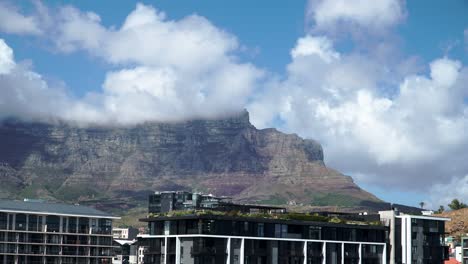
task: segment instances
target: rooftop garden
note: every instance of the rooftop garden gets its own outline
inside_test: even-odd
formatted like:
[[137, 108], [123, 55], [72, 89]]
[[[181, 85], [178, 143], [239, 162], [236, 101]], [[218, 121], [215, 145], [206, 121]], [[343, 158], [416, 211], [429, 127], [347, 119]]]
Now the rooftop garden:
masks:
[[316, 213], [298, 213], [294, 212], [280, 213], [272, 213], [272, 214], [256, 212], [257, 213], [245, 213], [238, 211], [223, 211], [209, 210], [203, 209], [205, 210], [177, 210], [164, 213], [153, 213], [148, 215], [149, 218], [168, 217], [193, 216], [224, 216], [244, 218], [253, 218], [257, 219], [261, 218], [266, 219], [290, 220], [303, 221], [322, 222], [329, 223], [346, 224], [363, 225], [382, 225], [381, 221], [360, 221], [344, 219], [337, 217], [329, 217], [320, 215]]

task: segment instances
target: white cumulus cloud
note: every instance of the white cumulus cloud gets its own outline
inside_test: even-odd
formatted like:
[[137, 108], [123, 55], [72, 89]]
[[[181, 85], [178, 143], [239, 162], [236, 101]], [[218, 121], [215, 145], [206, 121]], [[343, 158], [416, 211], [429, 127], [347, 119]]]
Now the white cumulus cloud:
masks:
[[[168, 20], [165, 14], [150, 6], [137, 4], [135, 9], [129, 14], [120, 28], [103, 26], [98, 14], [91, 12], [84, 12], [72, 6], [59, 7], [54, 10], [38, 4], [39, 26], [49, 33], [47, 37], [59, 52], [69, 53], [79, 51], [84, 51], [112, 65], [113, 69], [107, 73], [101, 90], [97, 89], [80, 99], [74, 99], [63, 96], [63, 101], [70, 105], [61, 111], [52, 110], [49, 114], [55, 118], [88, 123], [102, 122], [116, 124], [133, 124], [148, 121], [177, 121], [195, 118], [214, 118], [242, 110], [264, 74], [262, 70], [249, 63], [241, 63], [236, 54], [239, 50], [237, 39], [232, 35], [218, 28], [205, 18], [197, 15], [191, 15], [179, 20]], [[11, 93], [20, 93], [23, 86], [15, 86], [13, 80], [3, 89], [9, 89]], [[15, 116], [24, 110], [19, 108], [9, 107], [2, 114]], [[11, 49], [5, 45], [7, 49], [2, 53], [5, 58], [12, 58]], [[12, 67], [6, 59], [0, 66], [5, 71]], [[38, 88], [45, 85], [39, 74], [37, 80]], [[39, 107], [33, 103], [30, 107]]]
[[364, 57], [354, 54], [341, 54], [332, 60], [319, 54], [338, 54], [331, 45], [314, 45], [311, 53], [319, 56], [297, 56], [297, 50], [304, 50], [303, 44], [316, 37], [306, 36], [292, 49], [292, 60], [288, 67], [287, 78], [270, 85], [270, 92], [258, 97], [249, 107], [252, 113], [254, 123], [260, 126], [272, 126], [279, 121], [283, 130], [319, 140], [324, 146], [326, 160], [331, 166], [358, 177], [358, 181], [370, 184], [391, 186], [408, 190], [415, 189], [428, 191], [435, 182], [441, 183], [467, 173], [468, 165], [464, 161], [468, 156], [468, 108], [465, 102], [467, 95], [464, 84], [468, 79], [468, 69], [458, 61], [447, 58], [436, 59], [429, 66], [430, 74], [412, 74], [400, 75], [398, 71], [388, 72], [388, 68], [369, 57]]
[[3, 39], [0, 39], [0, 74], [8, 74], [15, 66], [15, 64], [13, 54], [13, 50], [7, 45]]
[[19, 10], [15, 6], [8, 4], [5, 0], [0, 3], [0, 32], [10, 33], [15, 34], [31, 34], [36, 35], [42, 33], [38, 26], [38, 22], [34, 15], [28, 16], [21, 14]]
[[321, 31], [336, 30], [341, 27], [349, 28], [356, 27], [377, 32], [385, 29], [401, 22], [405, 16], [405, 3], [401, 0], [381, 0], [377, 1], [371, 0], [356, 0], [352, 1], [342, 0], [310, 0], [308, 7], [307, 14], [314, 24], [314, 28]]

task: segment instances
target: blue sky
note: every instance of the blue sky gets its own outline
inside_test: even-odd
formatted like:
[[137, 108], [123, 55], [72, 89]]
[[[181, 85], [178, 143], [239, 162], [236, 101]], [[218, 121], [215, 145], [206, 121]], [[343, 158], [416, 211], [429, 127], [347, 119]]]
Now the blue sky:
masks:
[[[212, 0], [202, 1], [190, 0], [182, 1], [139, 1], [153, 6], [167, 13], [169, 19], [179, 19], [194, 13], [207, 17], [211, 21], [217, 26], [237, 36], [239, 40], [246, 48], [242, 57], [267, 70], [282, 73], [290, 60], [289, 51], [294, 46], [297, 39], [306, 33], [305, 11], [308, 1], [270, 1], [262, 0], [253, 2], [244, 0], [236, 1], [220, 1]], [[397, 29], [398, 35], [401, 39], [401, 49], [405, 54], [418, 57], [427, 62], [446, 54], [451, 57], [464, 61], [468, 61], [468, 56], [464, 49], [463, 36], [463, 30], [468, 26], [468, 2], [463, 0], [445, 1], [434, 1], [428, 5], [427, 1], [419, 0], [407, 1], [408, 16], [405, 23], [401, 24]], [[31, 59], [34, 63], [34, 67], [40, 72], [48, 77], [65, 81], [75, 95], [81, 96], [88, 91], [94, 89], [99, 89], [104, 79], [104, 73], [109, 66], [102, 63], [85, 54], [60, 54], [52, 52], [39, 41], [11, 35], [3, 35], [14, 46], [17, 59]], [[126, 0], [120, 1], [55, 1], [46, 1], [50, 6], [73, 5], [83, 10], [95, 12], [101, 16], [103, 24], [110, 26], [119, 26], [131, 10], [135, 8], [135, 2]], [[31, 8], [31, 2], [22, 0], [22, 5], [25, 10]], [[345, 42], [340, 45], [345, 49], [349, 48], [350, 44]], [[454, 47], [446, 51], [452, 44]], [[77, 75], [76, 72], [87, 73]], [[108, 5], [113, 5], [111, 10]]]
[[[371, 1], [360, 6], [342, 5], [343, 9], [329, 9], [342, 0], [294, 1], [223, 1], [168, 0], [164, 1], [143, 1], [140, 9], [131, 1], [77, 1], [7, 2], [0, 8], [19, 15], [13, 17], [21, 28], [10, 23], [0, 28], [0, 37], [13, 51], [16, 65], [26, 65], [23, 70], [40, 74], [37, 83], [44, 82], [48, 85], [44, 98], [60, 98], [63, 102], [50, 106], [50, 114], [45, 109], [43, 115], [65, 112], [60, 118], [89, 121], [104, 119], [127, 123], [131, 120], [171, 120], [167, 113], [178, 113], [176, 120], [190, 118], [192, 102], [179, 96], [188, 91], [179, 91], [172, 86], [196, 82], [202, 88], [193, 93], [202, 96], [196, 115], [210, 117], [216, 112], [227, 112], [247, 107], [257, 127], [273, 126], [281, 130], [316, 139], [324, 145], [327, 163], [352, 176], [358, 183], [385, 200], [415, 205], [424, 200], [433, 205], [445, 191], [462, 181], [462, 188], [455, 195], [466, 198], [468, 168], [463, 159], [468, 153], [463, 151], [466, 122], [466, 89], [461, 86], [468, 61], [468, 26], [468, 2], [463, 0], [445, 1], [411, 1], [385, 0], [377, 4]], [[184, 30], [192, 30], [199, 38], [222, 47], [219, 52], [201, 48], [194, 51], [214, 58], [211, 66], [196, 58], [163, 57], [168, 53], [183, 51], [187, 47], [182, 43], [141, 37], [161, 30], [168, 30], [168, 40]], [[154, 50], [135, 41], [135, 46], [118, 47], [107, 41], [107, 37], [122, 40], [133, 37], [123, 32], [125, 20], [133, 11], [137, 22], [149, 13], [163, 11], [166, 17], [142, 30], [157, 30], [142, 32], [139, 41], [163, 43]], [[7, 114], [37, 113], [34, 105], [20, 111], [13, 106], [3, 111]], [[144, 100], [119, 83], [129, 85], [147, 93]], [[160, 91], [149, 91], [145, 83], [148, 79], [164, 88]], [[453, 160], [451, 155], [457, 155], [458, 164], [451, 166], [434, 164]], [[146, 108], [133, 110], [134, 102], [127, 98], [145, 102]], [[148, 55], [126, 56], [122, 52], [146, 51]], [[440, 83], [453, 89], [446, 94], [436, 89]], [[418, 86], [422, 81], [436, 88], [425, 91]], [[427, 109], [439, 109], [434, 118], [426, 117]], [[423, 102], [407, 102], [411, 96], [421, 97]], [[72, 25], [80, 25], [87, 30], [79, 33]], [[230, 84], [220, 93], [215, 85]], [[203, 18], [186, 21], [193, 13]], [[88, 15], [88, 10], [99, 16], [99, 21]], [[437, 149], [434, 154], [427, 154], [430, 145]], [[61, 105], [69, 105], [71, 110], [62, 111]], [[39, 7], [48, 10], [47, 14], [39, 12]], [[148, 93], [155, 98], [146, 102]], [[213, 80], [205, 75], [221, 76]], [[230, 79], [232, 75], [240, 76], [237, 80]], [[434, 127], [441, 128], [434, 132], [429, 131]], [[157, 80], [149, 76], [163, 76]], [[434, 143], [431, 138], [442, 138]], [[309, 79], [315, 73], [317, 78]]]

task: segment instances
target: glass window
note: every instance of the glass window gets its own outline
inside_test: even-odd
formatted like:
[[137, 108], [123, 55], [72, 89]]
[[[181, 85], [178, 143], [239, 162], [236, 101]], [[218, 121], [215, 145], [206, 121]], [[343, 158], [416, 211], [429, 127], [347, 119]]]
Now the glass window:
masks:
[[308, 238], [311, 239], [315, 239], [320, 240], [321, 238], [321, 227], [313, 226], [309, 226], [309, 231]]
[[67, 219], [69, 218], [65, 217], [62, 217], [62, 232], [66, 233], [67, 231]]
[[286, 237], [288, 232], [288, 225], [283, 224], [282, 226], [281, 224], [281, 233], [282, 237]]
[[262, 237], [264, 237], [264, 224], [262, 223], [258, 223], [257, 226], [257, 236]]
[[7, 229], [7, 224], [8, 214], [6, 213], [0, 213], [0, 229]]
[[77, 231], [77, 218], [75, 217], [69, 217], [68, 220], [68, 233], [76, 233]]
[[50, 215], [46, 217], [47, 232], [59, 232], [60, 230], [60, 217], [58, 216], [50, 216]]
[[7, 229], [7, 217], [8, 217], [7, 213], [0, 213], [0, 229]]
[[90, 222], [88, 218], [79, 218], [78, 223], [78, 232], [81, 233], [89, 233], [89, 222]]
[[9, 225], [8, 229], [10, 230], [14, 230], [13, 219], [13, 214], [9, 214], [8, 216], [9, 220], [8, 219]]
[[281, 237], [281, 225], [279, 224], [275, 224], [275, 237], [277, 238]]
[[24, 214], [16, 214], [16, 218], [15, 229], [18, 230], [26, 230], [26, 215]]
[[37, 215], [29, 215], [28, 218], [28, 230], [31, 231], [41, 231], [42, 221], [42, 217], [38, 217]]
[[[98, 220], [98, 225], [97, 229], [100, 235], [101, 234], [111, 234], [112, 230], [112, 220], [108, 219], [100, 219]], [[94, 220], [96, 221], [96, 219], [92, 219]]]

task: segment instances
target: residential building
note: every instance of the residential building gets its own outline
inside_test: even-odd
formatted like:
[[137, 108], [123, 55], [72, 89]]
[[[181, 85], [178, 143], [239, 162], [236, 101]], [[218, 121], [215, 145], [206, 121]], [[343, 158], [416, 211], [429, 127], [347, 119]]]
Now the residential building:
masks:
[[[219, 200], [216, 206], [205, 208], [201, 207], [169, 206], [155, 213], [150, 212], [147, 218], [139, 220], [148, 223], [149, 234], [137, 236], [140, 249], [144, 255], [141, 263], [172, 264], [285, 264], [295, 263], [350, 264], [441, 264], [448, 259], [448, 247], [444, 245], [445, 222], [451, 219], [424, 215], [412, 215], [400, 213], [396, 210], [382, 211], [377, 214], [354, 214], [334, 212], [322, 212], [310, 214], [287, 213], [283, 208], [263, 206], [241, 205]], [[467, 257], [468, 261], [468, 242], [465, 242]]]
[[343, 224], [303, 220], [290, 220], [257, 216], [229, 216], [229, 214], [203, 214], [149, 217], [141, 220], [149, 223], [150, 235], [139, 235], [139, 242], [147, 247], [144, 257], [144, 263], [167, 264], [219, 264], [223, 263], [236, 264], [255, 264], [324, 263], [337, 264], [341, 263], [364, 264], [385, 264], [387, 259], [386, 255], [387, 237], [388, 227], [376, 225]]
[[136, 240], [128, 240], [114, 239], [114, 244], [115, 248], [114, 253], [114, 257], [112, 263], [113, 264], [137, 264], [137, 255], [138, 245], [136, 244]]
[[135, 239], [139, 232], [139, 230], [135, 228], [131, 228], [113, 228], [112, 231], [113, 237], [114, 239], [125, 240], [131, 240]]
[[111, 263], [113, 254], [112, 235], [112, 221], [118, 218], [98, 210], [84, 206], [34, 201], [10, 201], [0, 200], [0, 263], [9, 264], [57, 264], [94, 264]]
[[461, 240], [461, 246], [462, 264], [468, 264], [468, 237], [462, 237]]
[[218, 205], [222, 200], [227, 198], [221, 197], [216, 197], [212, 195], [206, 195], [199, 193], [194, 193], [183, 191], [170, 191], [166, 192], [156, 192], [149, 196], [149, 204], [148, 213], [161, 213], [168, 212], [174, 210], [184, 210], [206, 208], [213, 208], [218, 207]]
[[395, 210], [379, 212], [383, 223], [390, 227], [389, 242], [390, 240], [389, 255], [389, 263], [392, 264], [442, 264], [444, 260], [448, 260], [449, 255], [448, 248], [444, 243], [445, 227], [445, 221], [450, 221], [449, 218], [436, 217], [421, 215], [414, 215], [402, 214]]
[[360, 219], [368, 216], [362, 216], [353, 224], [323, 222], [328, 216], [297, 214], [287, 214], [285, 209], [280, 207], [236, 204], [218, 197], [208, 196], [186, 192], [158, 192], [149, 197], [149, 217], [141, 220], [148, 223], [149, 234], [138, 236], [138, 243], [144, 255], [140, 263], [189, 264], [257, 264], [321, 263], [328, 264], [386, 264], [386, 252], [388, 227], [368, 224]]
[[271, 213], [275, 212], [277, 213], [284, 212], [286, 208], [272, 206], [248, 205], [232, 203], [227, 197], [217, 197], [210, 194], [208, 195], [183, 191], [169, 191], [167, 192], [156, 192], [149, 196], [149, 200], [148, 213], [151, 214], [166, 213], [171, 211], [186, 210], [193, 210], [208, 209], [220, 211], [236, 211], [250, 213], [256, 212], [263, 213]]

